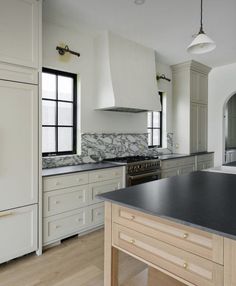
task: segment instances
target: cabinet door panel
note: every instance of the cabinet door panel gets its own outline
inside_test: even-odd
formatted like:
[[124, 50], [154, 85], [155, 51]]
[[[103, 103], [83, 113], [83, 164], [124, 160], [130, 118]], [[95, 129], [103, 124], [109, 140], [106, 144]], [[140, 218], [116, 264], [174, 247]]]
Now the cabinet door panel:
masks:
[[162, 171], [161, 176], [162, 180], [164, 178], [168, 178], [170, 177], [179, 175], [179, 169], [177, 168], [171, 168], [173, 169], [169, 169]]
[[0, 81], [0, 168], [0, 211], [21, 206], [32, 204], [37, 202], [38, 176], [38, 91], [36, 86], [4, 81]]
[[0, 264], [11, 259], [24, 255], [37, 249], [37, 205], [27, 206], [29, 207], [18, 208], [11, 211], [4, 212], [0, 212], [0, 234], [1, 232], [0, 241]]
[[195, 171], [195, 166], [194, 165], [190, 165], [188, 166], [184, 166], [180, 168], [180, 173], [181, 175], [186, 174], [188, 174], [194, 171]]
[[39, 40], [39, 16], [40, 2], [35, 0], [1, 0], [0, 7], [0, 36], [1, 40], [0, 51], [0, 61], [15, 64], [31, 67], [38, 68], [38, 58], [39, 50], [38, 52]]
[[191, 114], [190, 135], [190, 152], [193, 153], [198, 152], [198, 105], [194, 103], [192, 103], [191, 106]]
[[198, 152], [207, 151], [207, 124], [208, 120], [207, 115], [207, 105], [198, 105]]

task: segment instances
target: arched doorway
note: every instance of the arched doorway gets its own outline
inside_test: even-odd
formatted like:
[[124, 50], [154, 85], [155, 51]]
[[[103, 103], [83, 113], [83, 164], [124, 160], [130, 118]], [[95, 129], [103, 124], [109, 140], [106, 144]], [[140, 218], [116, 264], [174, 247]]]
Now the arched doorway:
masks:
[[236, 92], [232, 94], [227, 99], [224, 105], [224, 113], [223, 131], [224, 129], [223, 136], [224, 136], [223, 140], [223, 144], [224, 150], [223, 149], [224, 159], [224, 163], [229, 164], [235, 164], [236, 167]]

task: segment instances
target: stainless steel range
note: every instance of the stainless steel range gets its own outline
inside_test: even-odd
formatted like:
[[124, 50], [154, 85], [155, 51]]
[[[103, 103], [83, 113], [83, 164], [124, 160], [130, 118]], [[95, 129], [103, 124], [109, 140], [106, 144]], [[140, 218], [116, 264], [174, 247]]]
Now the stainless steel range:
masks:
[[127, 164], [126, 171], [126, 185], [129, 186], [135, 185], [160, 179], [161, 174], [160, 165], [160, 161], [157, 157], [141, 156], [131, 156], [127, 157], [119, 157], [107, 159], [105, 160], [107, 161], [119, 163], [123, 163]]

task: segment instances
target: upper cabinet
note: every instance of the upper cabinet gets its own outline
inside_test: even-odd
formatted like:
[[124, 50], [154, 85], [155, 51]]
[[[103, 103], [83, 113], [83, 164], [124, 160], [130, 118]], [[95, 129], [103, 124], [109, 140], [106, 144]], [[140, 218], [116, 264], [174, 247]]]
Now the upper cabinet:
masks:
[[208, 75], [192, 70], [190, 72], [190, 89], [191, 101], [197, 103], [207, 104], [208, 102]]
[[1, 0], [0, 7], [0, 37], [1, 41], [0, 48], [0, 63], [6, 63], [23, 66], [25, 67], [38, 68], [39, 64], [39, 44], [40, 26], [39, 24], [41, 16], [41, 1], [33, 0]]
[[207, 151], [208, 119], [208, 75], [211, 69], [204, 65], [195, 61], [190, 61], [172, 66], [173, 76], [173, 127], [176, 146], [176, 152], [181, 153], [194, 153]]

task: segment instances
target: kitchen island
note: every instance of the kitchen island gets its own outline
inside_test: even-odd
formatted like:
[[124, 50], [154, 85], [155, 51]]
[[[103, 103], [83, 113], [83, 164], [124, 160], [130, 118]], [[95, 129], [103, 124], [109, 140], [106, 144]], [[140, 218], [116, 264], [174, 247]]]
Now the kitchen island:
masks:
[[236, 286], [236, 210], [235, 206], [236, 196], [236, 175], [205, 172], [195, 172], [188, 175], [169, 178], [144, 184], [100, 195], [99, 197], [105, 200], [105, 286], [118, 286], [118, 249], [146, 263], [149, 267], [149, 285], [161, 286], [168, 285], [229, 286]]

